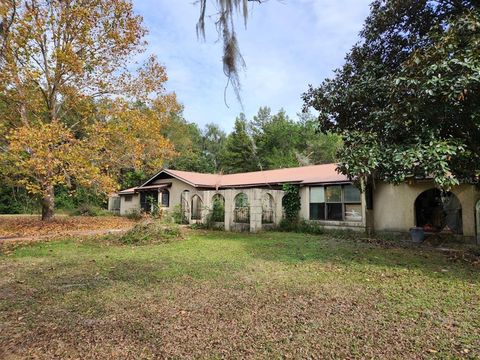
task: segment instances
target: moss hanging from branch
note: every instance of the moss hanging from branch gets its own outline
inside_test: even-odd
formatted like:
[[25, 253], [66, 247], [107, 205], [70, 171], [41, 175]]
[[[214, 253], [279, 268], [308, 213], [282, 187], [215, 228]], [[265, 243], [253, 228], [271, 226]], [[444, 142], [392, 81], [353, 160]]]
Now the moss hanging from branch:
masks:
[[[226, 90], [230, 84], [234, 91], [236, 97], [241, 105], [241, 96], [240, 98], [241, 85], [239, 75], [240, 70], [244, 70], [246, 65], [239, 48], [233, 20], [235, 12], [243, 17], [245, 26], [246, 26], [248, 17], [248, 2], [254, 2], [261, 3], [266, 0], [216, 0], [218, 11], [218, 18], [215, 23], [219, 36], [222, 40], [223, 44], [223, 70], [228, 80], [225, 89], [225, 104], [226, 102]], [[200, 15], [196, 27], [197, 37], [205, 39], [205, 18], [206, 14], [207, 0], [197, 0], [200, 8]]]

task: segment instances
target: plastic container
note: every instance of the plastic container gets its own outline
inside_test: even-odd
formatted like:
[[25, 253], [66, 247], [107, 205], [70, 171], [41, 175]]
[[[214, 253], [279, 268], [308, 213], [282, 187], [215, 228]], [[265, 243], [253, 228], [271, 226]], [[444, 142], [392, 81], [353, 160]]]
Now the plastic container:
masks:
[[424, 241], [425, 237], [425, 233], [422, 227], [413, 227], [409, 229], [410, 233], [411, 239], [413, 243], [420, 243]]

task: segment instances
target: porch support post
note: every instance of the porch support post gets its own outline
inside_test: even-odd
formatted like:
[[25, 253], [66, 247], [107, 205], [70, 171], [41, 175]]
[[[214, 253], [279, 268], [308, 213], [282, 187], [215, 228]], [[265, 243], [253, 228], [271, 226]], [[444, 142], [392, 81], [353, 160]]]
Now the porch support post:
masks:
[[224, 224], [225, 231], [230, 231], [231, 229], [231, 225], [233, 221], [234, 196], [233, 191], [229, 189], [224, 191], [224, 198], [225, 202], [224, 209], [225, 213]]
[[262, 193], [261, 189], [252, 189], [249, 194], [250, 204], [250, 232], [259, 232], [262, 228], [262, 201], [261, 197]]

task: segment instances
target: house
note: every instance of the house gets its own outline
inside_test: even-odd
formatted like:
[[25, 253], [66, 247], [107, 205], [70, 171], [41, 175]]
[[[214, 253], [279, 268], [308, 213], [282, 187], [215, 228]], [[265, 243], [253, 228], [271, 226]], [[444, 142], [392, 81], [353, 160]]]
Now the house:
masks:
[[306, 220], [316, 222], [327, 228], [335, 228], [373, 231], [406, 232], [412, 227], [420, 226], [429, 231], [443, 231], [461, 235], [472, 240], [480, 231], [480, 193], [475, 186], [466, 184], [455, 187], [451, 192], [445, 193], [435, 188], [431, 180], [411, 180], [400, 185], [395, 185], [379, 182], [374, 187], [362, 192], [345, 176], [336, 172], [337, 164], [325, 164], [309, 166], [224, 175], [218, 174], [210, 174], [164, 169], [140, 186], [120, 191], [109, 199], [109, 209], [124, 215], [134, 211], [150, 212], [154, 203], [168, 212], [176, 208], [182, 213], [185, 221], [189, 223], [204, 222], [216, 202], [221, 203], [224, 210], [223, 218], [215, 220], [227, 230], [246, 230], [255, 232], [279, 224], [283, 216], [282, 199], [284, 195], [282, 184], [297, 184], [300, 189], [301, 206], [300, 217]]

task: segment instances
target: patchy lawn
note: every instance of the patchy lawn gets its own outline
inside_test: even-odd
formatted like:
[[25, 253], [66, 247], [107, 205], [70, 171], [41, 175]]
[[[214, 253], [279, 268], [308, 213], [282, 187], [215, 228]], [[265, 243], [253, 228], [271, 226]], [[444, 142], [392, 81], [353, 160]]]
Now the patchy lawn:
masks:
[[480, 358], [480, 269], [467, 262], [450, 260], [443, 254], [429, 250], [384, 246], [322, 236], [279, 233], [266, 233], [258, 235], [192, 231], [185, 238], [154, 245], [122, 246], [101, 240], [93, 241], [64, 240], [22, 247], [0, 257], [0, 357], [5, 358], [163, 358], [167, 357], [208, 358], [400, 358], [407, 359], [430, 358]]
[[0, 215], [0, 238], [21, 237], [34, 237], [51, 236], [53, 237], [72, 234], [94, 232], [100, 230], [120, 229], [131, 228], [135, 222], [124, 217], [114, 216], [100, 216], [96, 217], [82, 216], [57, 216], [50, 221], [41, 221], [41, 216], [4, 215]]

